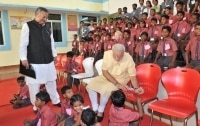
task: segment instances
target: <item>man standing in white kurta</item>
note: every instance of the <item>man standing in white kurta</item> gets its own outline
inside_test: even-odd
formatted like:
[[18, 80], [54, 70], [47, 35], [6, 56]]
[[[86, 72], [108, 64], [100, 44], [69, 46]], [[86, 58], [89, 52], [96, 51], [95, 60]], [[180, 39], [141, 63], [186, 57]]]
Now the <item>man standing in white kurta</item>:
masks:
[[47, 9], [42, 7], [38, 7], [35, 12], [35, 19], [24, 24], [22, 28], [20, 42], [20, 59], [23, 65], [27, 68], [29, 67], [29, 63], [32, 66], [36, 74], [36, 79], [30, 78], [31, 77], [26, 77], [26, 81], [28, 85], [30, 94], [30, 98], [31, 102], [33, 105], [33, 110], [36, 111], [37, 109], [35, 105], [35, 95], [39, 92], [40, 84], [45, 84], [46, 89], [49, 94], [53, 104], [58, 105], [60, 105], [60, 99], [57, 91], [56, 82], [56, 71], [55, 67], [54, 62], [56, 62], [56, 58], [57, 54], [54, 45], [54, 40], [49, 28], [46, 26], [46, 22], [48, 18], [48, 11]]

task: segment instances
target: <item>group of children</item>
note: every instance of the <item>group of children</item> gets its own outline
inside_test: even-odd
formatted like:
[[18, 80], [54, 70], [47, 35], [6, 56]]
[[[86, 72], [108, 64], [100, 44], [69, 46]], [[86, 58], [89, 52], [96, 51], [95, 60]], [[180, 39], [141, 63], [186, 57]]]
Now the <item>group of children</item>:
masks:
[[[61, 90], [62, 95], [64, 99], [63, 100], [61, 104], [61, 110], [59, 113], [55, 112], [48, 106], [48, 102], [50, 101], [50, 97], [48, 93], [45, 91], [41, 91], [36, 94], [36, 98], [35, 105], [37, 106], [38, 110], [35, 119], [25, 119], [24, 122], [24, 126], [99, 126], [102, 124], [99, 122], [97, 122], [96, 117], [96, 113], [88, 106], [84, 106], [84, 98], [79, 94], [74, 94], [74, 93], [71, 86], [67, 85], [62, 87]], [[124, 105], [126, 98], [126, 97], [122, 90], [117, 90], [112, 93], [111, 98], [112, 104], [110, 108], [109, 115], [109, 120], [108, 122], [110, 126], [126, 126], [128, 125], [133, 126], [137, 126], [140, 118], [142, 115], [142, 110], [143, 109], [139, 108], [139, 113], [134, 111], [129, 110], [131, 109], [126, 109], [125, 110]], [[23, 76], [17, 78], [17, 82], [19, 83], [20, 87], [20, 91], [19, 95], [15, 95], [15, 99], [13, 99], [10, 101], [13, 105], [14, 108], [19, 108], [27, 106], [31, 104], [30, 101], [28, 93], [28, 89], [25, 81]]]
[[[96, 59], [102, 58], [104, 51], [111, 50], [113, 45], [116, 43], [122, 43], [126, 47], [126, 51], [132, 56], [137, 66], [138, 64], [149, 62], [153, 62], [158, 64], [162, 69], [166, 67], [171, 68], [175, 67], [178, 65], [184, 66], [187, 65], [191, 67], [195, 67], [200, 65], [192, 64], [193, 60], [199, 64], [200, 57], [194, 58], [195, 53], [199, 53], [200, 48], [196, 51], [186, 46], [191, 46], [190, 41], [194, 42], [199, 37], [198, 28], [196, 28], [200, 26], [199, 19], [199, 13], [190, 13], [184, 11], [184, 2], [178, 1], [176, 4], [177, 13], [174, 16], [171, 8], [167, 6], [163, 9], [164, 11], [162, 15], [158, 14], [154, 8], [151, 8], [149, 14], [145, 12], [141, 13], [141, 15], [139, 19], [133, 16], [132, 18], [123, 17], [118, 17], [110, 20], [110, 24], [105, 17], [102, 22], [101, 22], [96, 25], [88, 26], [94, 29], [88, 33], [88, 39], [81, 39], [80, 42], [77, 39], [77, 35], [74, 35], [74, 39], [72, 43], [72, 49], [76, 54], [80, 54], [86, 56], [84, 57], [92, 56]], [[182, 64], [178, 64], [178, 60], [182, 62]], [[196, 39], [191, 39], [195, 37]]]

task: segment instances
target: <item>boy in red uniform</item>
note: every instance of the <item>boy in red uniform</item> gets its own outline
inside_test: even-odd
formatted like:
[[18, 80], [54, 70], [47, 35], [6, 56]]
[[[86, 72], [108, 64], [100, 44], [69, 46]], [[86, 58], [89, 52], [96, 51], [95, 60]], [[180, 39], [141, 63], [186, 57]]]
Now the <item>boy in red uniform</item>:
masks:
[[78, 35], [77, 37], [77, 34], [75, 34], [73, 35], [74, 39], [72, 42], [72, 50], [74, 53], [74, 54], [78, 56], [79, 54], [79, 41], [77, 39]]
[[21, 76], [17, 78], [17, 82], [19, 85], [19, 94], [14, 94], [14, 99], [10, 100], [10, 103], [13, 104], [13, 108], [16, 109], [21, 108], [27, 106], [31, 104], [29, 94], [28, 86], [26, 85], [25, 78], [24, 76]]
[[112, 105], [111, 105], [109, 113], [109, 126], [137, 126], [138, 124], [139, 117], [142, 116], [142, 111], [143, 110], [139, 109], [140, 115], [138, 112], [134, 112], [128, 109], [126, 109], [122, 106], [124, 106], [125, 98], [126, 100], [125, 94], [120, 90], [116, 90], [118, 91], [114, 91], [111, 96]]
[[172, 68], [175, 67], [176, 64], [175, 63], [177, 55], [177, 46], [175, 41], [169, 37], [171, 30], [172, 29], [168, 26], [163, 26], [162, 31], [162, 35], [163, 39], [159, 41], [159, 44], [158, 44], [156, 57], [154, 62], [158, 64], [161, 68], [162, 69], [168, 68]]
[[[200, 23], [197, 23], [195, 26], [194, 33], [195, 31], [195, 37], [191, 38], [188, 44], [187, 45], [185, 51], [186, 49], [186, 66], [189, 67], [193, 68], [200, 72]], [[191, 53], [191, 60], [189, 59], [190, 55]]]
[[150, 42], [147, 41], [148, 37], [148, 33], [146, 32], [142, 32], [141, 36], [141, 40], [137, 45], [135, 50], [136, 56], [136, 64], [138, 65], [142, 63], [145, 63], [150, 62], [151, 55], [152, 51], [152, 47]]
[[50, 101], [50, 97], [48, 93], [43, 91], [40, 91], [40, 92], [36, 94], [36, 99], [35, 103], [36, 107], [38, 107], [39, 110], [37, 114], [35, 119], [33, 120], [27, 119], [24, 121], [24, 125], [27, 126], [56, 126], [57, 124], [57, 120], [58, 118], [56, 113], [52, 111], [50, 107], [46, 104]]

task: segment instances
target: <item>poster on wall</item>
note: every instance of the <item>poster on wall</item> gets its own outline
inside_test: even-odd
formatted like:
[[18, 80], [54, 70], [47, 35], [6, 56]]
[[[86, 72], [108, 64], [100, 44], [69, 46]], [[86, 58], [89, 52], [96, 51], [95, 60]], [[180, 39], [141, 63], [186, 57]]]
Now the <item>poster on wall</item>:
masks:
[[32, 17], [20, 16], [10, 16], [11, 29], [21, 29], [23, 24], [27, 22], [32, 20]]
[[67, 16], [68, 26], [68, 31], [77, 31], [78, 28], [77, 23], [77, 16], [75, 15], [69, 15]]

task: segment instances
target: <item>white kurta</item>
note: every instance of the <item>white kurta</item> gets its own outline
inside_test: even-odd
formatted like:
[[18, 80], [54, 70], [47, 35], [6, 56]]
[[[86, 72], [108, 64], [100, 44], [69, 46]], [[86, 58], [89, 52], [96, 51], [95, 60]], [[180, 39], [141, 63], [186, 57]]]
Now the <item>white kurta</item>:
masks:
[[[55, 81], [57, 76], [56, 75], [56, 70], [54, 64], [54, 62], [52, 62], [48, 64], [31, 64], [36, 74], [36, 79], [30, 78], [31, 77], [26, 77], [27, 84], [28, 83], [36, 84], [38, 83], [43, 84], [49, 81]], [[28, 23], [25, 23], [22, 28], [20, 42], [20, 48], [19, 50], [20, 54], [20, 58], [23, 62], [23, 60], [27, 60], [27, 47], [29, 44], [29, 28], [27, 24]], [[57, 55], [54, 45], [54, 41], [52, 33], [51, 36], [51, 43], [52, 53], [53, 57], [56, 57]]]

